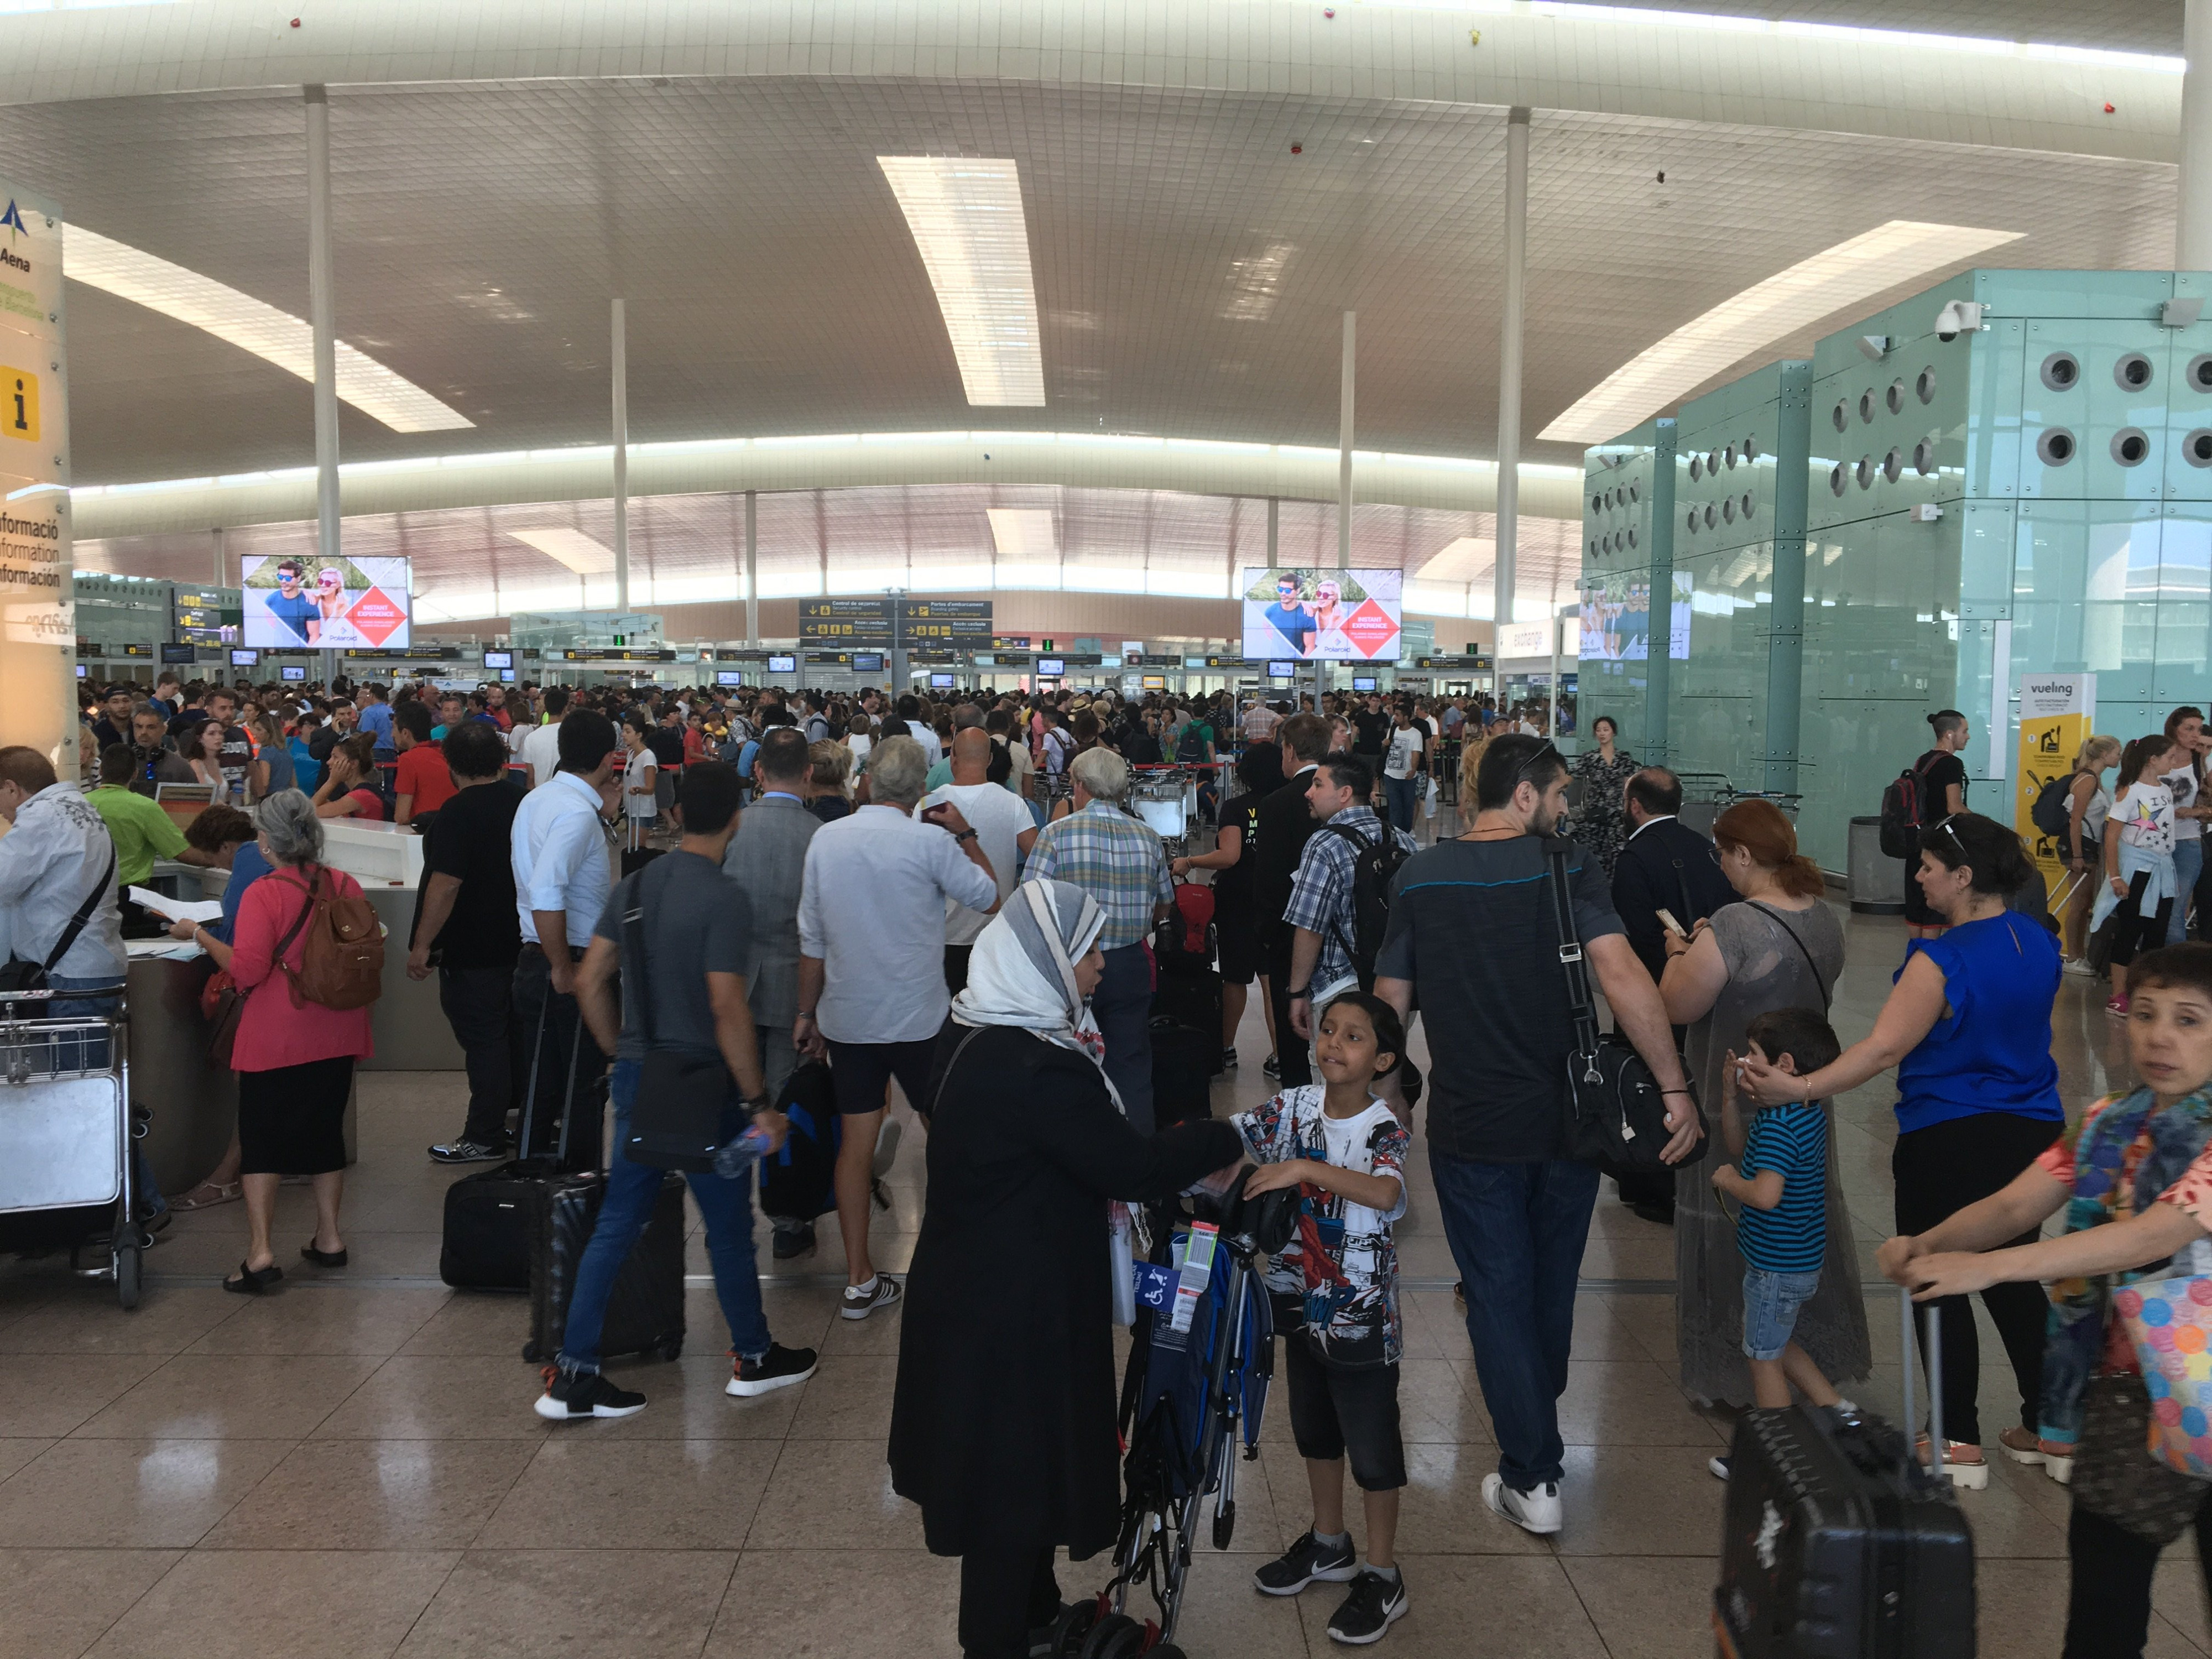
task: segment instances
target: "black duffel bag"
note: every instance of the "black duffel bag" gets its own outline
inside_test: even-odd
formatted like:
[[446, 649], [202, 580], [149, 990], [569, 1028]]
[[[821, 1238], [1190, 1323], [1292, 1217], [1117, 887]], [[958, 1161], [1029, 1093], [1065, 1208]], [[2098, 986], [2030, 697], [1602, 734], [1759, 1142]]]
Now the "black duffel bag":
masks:
[[[1650, 1066], [1630, 1042], [1617, 1034], [1600, 1036], [1582, 941], [1574, 920], [1567, 866], [1573, 842], [1555, 837], [1547, 841], [1546, 854], [1575, 1039], [1567, 1060], [1567, 1105], [1563, 1158], [1595, 1164], [1607, 1176], [1632, 1177], [1672, 1169], [1661, 1157], [1673, 1135], [1665, 1124], [1667, 1102]], [[1695, 1164], [1702, 1156], [1708, 1125], [1692, 1094], [1686, 1097], [1698, 1121], [1698, 1142], [1680, 1163]]]

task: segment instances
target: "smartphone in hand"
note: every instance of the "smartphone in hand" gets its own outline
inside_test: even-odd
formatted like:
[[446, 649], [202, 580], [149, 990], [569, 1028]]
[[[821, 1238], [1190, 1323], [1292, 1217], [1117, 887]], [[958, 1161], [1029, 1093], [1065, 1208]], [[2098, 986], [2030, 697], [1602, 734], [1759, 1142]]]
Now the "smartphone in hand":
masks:
[[1656, 908], [1655, 915], [1665, 930], [1680, 938], [1688, 938], [1687, 933], [1680, 922], [1664, 908]]

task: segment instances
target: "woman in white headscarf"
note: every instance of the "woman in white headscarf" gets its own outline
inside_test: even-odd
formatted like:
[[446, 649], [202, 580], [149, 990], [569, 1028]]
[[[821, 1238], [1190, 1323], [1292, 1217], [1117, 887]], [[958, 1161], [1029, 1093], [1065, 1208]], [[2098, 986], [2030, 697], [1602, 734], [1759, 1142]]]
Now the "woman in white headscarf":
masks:
[[1104, 965], [1097, 942], [1104, 918], [1096, 901], [1070, 884], [1042, 880], [1018, 885], [974, 945], [967, 982], [942, 1036], [929, 1137], [927, 1208], [908, 1278], [889, 1451], [895, 1489], [922, 1507], [929, 1549], [963, 1559], [959, 1637], [966, 1659], [1025, 1659], [1030, 1629], [1050, 1621], [1060, 1607], [1053, 1567], [1056, 1546], [1079, 1560], [1112, 1544], [1121, 1503], [1108, 1215], [1109, 1200], [1162, 1200], [1240, 1158], [1241, 1142], [1227, 1122], [1191, 1121], [1146, 1138], [1129, 1126], [1102, 1065], [1103, 1046], [1085, 1003]]

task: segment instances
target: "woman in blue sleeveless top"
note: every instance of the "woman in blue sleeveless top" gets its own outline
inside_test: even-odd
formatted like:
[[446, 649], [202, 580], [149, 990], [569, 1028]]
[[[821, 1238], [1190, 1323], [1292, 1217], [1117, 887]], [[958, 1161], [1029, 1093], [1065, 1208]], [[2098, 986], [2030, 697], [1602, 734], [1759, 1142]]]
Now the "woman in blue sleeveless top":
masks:
[[[1871, 1035], [1808, 1079], [1747, 1063], [1744, 1079], [1762, 1103], [1834, 1097], [1897, 1067], [1899, 1135], [1893, 1156], [1896, 1228], [1901, 1235], [1924, 1233], [1954, 1213], [2002, 1190], [2058, 1137], [2065, 1124], [2051, 1049], [2051, 1013], [2062, 972], [2058, 946], [2050, 932], [2004, 903], [2031, 873], [2025, 850], [2012, 830], [1981, 816], [1960, 812], [1923, 830], [1918, 880], [1929, 906], [1948, 926], [1936, 938], [1913, 939]], [[1999, 1436], [2002, 1449], [2018, 1462], [2041, 1462], [2038, 1440], [2045, 1301], [2033, 1284], [1992, 1284], [1981, 1293], [2019, 1383], [2020, 1419]], [[1959, 1486], [1979, 1490], [1989, 1480], [1978, 1413], [1978, 1342], [1971, 1306], [1963, 1296], [1944, 1298], [1942, 1334], [1946, 1455]]]

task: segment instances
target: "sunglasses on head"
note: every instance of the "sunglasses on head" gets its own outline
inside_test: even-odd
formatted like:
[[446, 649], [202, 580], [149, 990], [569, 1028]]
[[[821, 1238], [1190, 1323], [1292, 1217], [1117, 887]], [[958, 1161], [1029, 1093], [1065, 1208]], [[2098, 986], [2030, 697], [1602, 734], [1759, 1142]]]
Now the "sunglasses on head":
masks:
[[1522, 763], [1516, 771], [1514, 785], [1516, 793], [1521, 783], [1529, 781], [1528, 772], [1547, 756], [1561, 761], [1564, 766], [1564, 759], [1551, 742], [1547, 740]]

